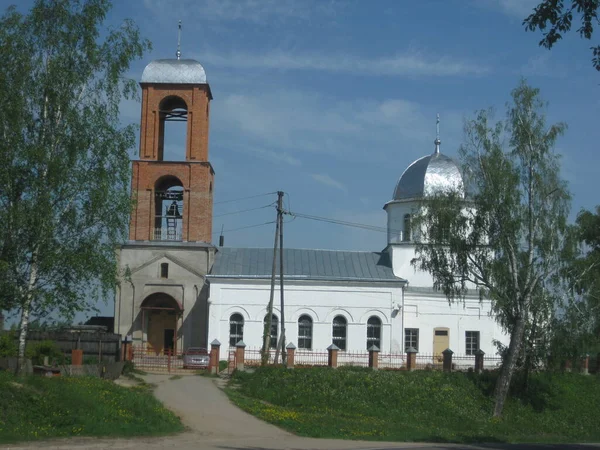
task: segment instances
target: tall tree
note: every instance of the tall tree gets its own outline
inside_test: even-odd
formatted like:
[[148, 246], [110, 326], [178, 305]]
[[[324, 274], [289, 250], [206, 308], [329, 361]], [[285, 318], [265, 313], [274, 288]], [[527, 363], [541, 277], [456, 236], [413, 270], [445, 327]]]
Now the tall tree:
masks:
[[527, 327], [544, 325], [539, 323], [547, 313], [549, 297], [542, 293], [549, 291], [542, 285], [551, 281], [561, 268], [563, 249], [567, 244], [566, 236], [570, 198], [566, 184], [560, 177], [559, 156], [552, 151], [556, 138], [566, 129], [562, 123], [547, 127], [538, 90], [529, 86], [523, 81], [512, 93], [512, 104], [508, 105], [506, 120], [493, 123], [490, 111], [482, 111], [465, 123], [465, 141], [459, 151], [467, 194], [466, 200], [460, 191], [442, 192], [426, 199], [415, 219], [416, 229], [422, 233], [413, 265], [432, 274], [435, 287], [441, 289], [451, 301], [461, 300], [470, 289], [477, 289], [482, 298], [490, 298], [495, 317], [511, 337], [496, 386], [494, 416], [501, 415]]
[[595, 212], [583, 210], [578, 214], [574, 229], [577, 246], [577, 251], [571, 263], [565, 270], [565, 277], [573, 295], [564, 307], [564, 314], [559, 324], [563, 335], [569, 333], [569, 339], [557, 339], [556, 344], [566, 357], [575, 358], [586, 352], [593, 350], [597, 351], [600, 347], [600, 206], [597, 206]]
[[[600, 0], [543, 0], [523, 22], [527, 30], [534, 31], [538, 29], [543, 32], [543, 38], [539, 43], [540, 46], [550, 49], [562, 38], [564, 34], [570, 31], [574, 16], [582, 22], [576, 32], [583, 38], [589, 40], [593, 37], [594, 25], [600, 23], [598, 15], [598, 11], [600, 8]], [[596, 69], [600, 71], [600, 46], [592, 46], [592, 63]]]
[[114, 30], [104, 30], [102, 25], [111, 5], [109, 0], [36, 0], [28, 15], [20, 14], [15, 7], [9, 7], [0, 20], [0, 157], [0, 289], [0, 309], [20, 309], [19, 354], [22, 363], [30, 315], [56, 311], [66, 318], [85, 309], [95, 287], [107, 293], [114, 287], [117, 273], [114, 246], [123, 240], [130, 203], [128, 192], [129, 152], [135, 142], [134, 126], [121, 126], [119, 122], [119, 105], [122, 99], [136, 95], [137, 85], [125, 77], [131, 61], [140, 57], [151, 44], [140, 37], [137, 27], [128, 19]]

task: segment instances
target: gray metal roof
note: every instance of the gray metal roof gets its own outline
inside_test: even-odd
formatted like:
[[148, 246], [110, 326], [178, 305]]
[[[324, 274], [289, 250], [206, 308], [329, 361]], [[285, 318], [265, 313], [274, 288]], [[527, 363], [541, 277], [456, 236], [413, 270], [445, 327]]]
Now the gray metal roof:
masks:
[[[400, 278], [396, 277], [393, 273], [389, 256], [386, 252], [368, 252], [301, 249], [284, 249], [284, 275], [285, 279], [303, 280], [348, 281], [379, 282], [405, 282]], [[215, 257], [215, 261], [208, 278], [267, 279], [271, 277], [273, 253], [273, 249], [257, 248], [241, 248], [219, 247]], [[279, 274], [279, 257], [277, 263], [277, 274]]]
[[403, 173], [398, 182], [395, 189], [393, 199], [398, 200], [413, 198], [419, 198], [425, 195], [430, 195], [448, 190], [460, 189], [464, 195], [463, 179], [461, 173], [456, 163], [449, 157], [436, 151], [435, 153], [421, 158], [413, 162]]
[[207, 80], [205, 70], [199, 62], [191, 59], [158, 59], [149, 63], [144, 70], [141, 79], [141, 83], [181, 84], [206, 84]]

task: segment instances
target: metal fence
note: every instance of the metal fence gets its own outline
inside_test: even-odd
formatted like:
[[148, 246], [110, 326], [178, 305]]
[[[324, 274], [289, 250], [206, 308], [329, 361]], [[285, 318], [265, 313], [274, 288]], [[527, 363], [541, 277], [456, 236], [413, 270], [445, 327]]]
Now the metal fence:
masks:
[[197, 367], [184, 367], [184, 352], [180, 351], [175, 351], [169, 350], [157, 352], [144, 346], [133, 346], [131, 352], [133, 364], [136, 368], [151, 372], [184, 373], [188, 373], [203, 369]]
[[[294, 353], [294, 367], [309, 367], [328, 366], [329, 352], [325, 350], [318, 350], [296, 349]], [[369, 353], [357, 351], [338, 351], [337, 358], [337, 366], [348, 366], [369, 367]], [[378, 365], [379, 369], [406, 370], [407, 364], [407, 353], [378, 353]], [[415, 370], [443, 370], [443, 355], [425, 354], [415, 354]], [[467, 371], [475, 368], [475, 355], [461, 355], [453, 354], [452, 359], [452, 369], [456, 371]], [[261, 365], [261, 349], [254, 347], [246, 347], [244, 353], [244, 367], [255, 367]], [[495, 369], [500, 367], [501, 358], [494, 356], [484, 356], [484, 369]], [[230, 347], [228, 351], [228, 368], [231, 373], [236, 366], [236, 347]], [[275, 364], [275, 349], [269, 349], [269, 364]], [[282, 363], [281, 353], [277, 362]]]

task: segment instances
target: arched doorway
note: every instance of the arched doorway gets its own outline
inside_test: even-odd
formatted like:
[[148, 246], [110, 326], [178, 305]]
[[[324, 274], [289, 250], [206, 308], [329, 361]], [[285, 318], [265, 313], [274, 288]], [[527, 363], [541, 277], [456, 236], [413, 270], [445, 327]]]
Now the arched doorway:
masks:
[[184, 310], [176, 299], [167, 294], [162, 293], [150, 294], [141, 304], [142, 318], [142, 336], [147, 336], [146, 347], [158, 355], [166, 353], [169, 349], [172, 353], [177, 351], [177, 340], [179, 320]]

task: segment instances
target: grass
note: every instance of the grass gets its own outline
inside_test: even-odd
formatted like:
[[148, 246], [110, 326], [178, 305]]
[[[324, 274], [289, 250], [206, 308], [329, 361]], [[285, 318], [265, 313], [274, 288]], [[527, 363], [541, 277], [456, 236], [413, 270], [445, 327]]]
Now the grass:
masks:
[[110, 381], [92, 377], [57, 377], [49, 378], [37, 376], [16, 377], [6, 372], [0, 372], [0, 443], [10, 443], [20, 441], [79, 436], [126, 437], [170, 434], [182, 431], [184, 427], [177, 416], [165, 408], [153, 396], [149, 385], [132, 388], [121, 387]]
[[600, 441], [600, 409], [600, 377], [574, 374], [536, 374], [530, 380], [528, 390], [518, 377], [501, 419], [492, 418], [493, 403], [492, 393], [496, 374], [486, 373], [481, 375], [457, 373], [372, 371], [354, 368], [329, 369], [321, 368], [287, 370], [283, 368], [268, 367], [258, 369], [252, 373], [236, 372], [227, 393], [233, 402], [243, 409], [266, 421], [302, 436], [350, 439], [471, 443], [476, 442], [537, 442], [552, 443]]

